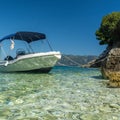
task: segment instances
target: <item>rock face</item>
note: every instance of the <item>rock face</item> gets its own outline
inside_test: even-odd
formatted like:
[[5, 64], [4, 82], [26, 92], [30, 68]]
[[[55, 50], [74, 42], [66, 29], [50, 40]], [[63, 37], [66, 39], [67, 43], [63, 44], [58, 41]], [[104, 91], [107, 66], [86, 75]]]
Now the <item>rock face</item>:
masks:
[[103, 77], [109, 79], [109, 86], [112, 87], [120, 87], [120, 48], [112, 48], [107, 55], [105, 59], [104, 57], [104, 60], [101, 65], [101, 70]]
[[102, 52], [102, 54], [100, 54], [98, 58], [94, 60], [91, 61], [85, 65], [83, 66], [87, 67], [100, 68], [101, 67], [103, 62], [110, 51], [111, 49], [110, 45], [109, 47], [107, 47], [105, 51]]
[[89, 62], [89, 67], [100, 67], [101, 69], [101, 71], [103, 78], [108, 79], [109, 79], [109, 86], [112, 87], [120, 87], [120, 42], [111, 46], [108, 46], [106, 50], [94, 61], [93, 60], [90, 64]]

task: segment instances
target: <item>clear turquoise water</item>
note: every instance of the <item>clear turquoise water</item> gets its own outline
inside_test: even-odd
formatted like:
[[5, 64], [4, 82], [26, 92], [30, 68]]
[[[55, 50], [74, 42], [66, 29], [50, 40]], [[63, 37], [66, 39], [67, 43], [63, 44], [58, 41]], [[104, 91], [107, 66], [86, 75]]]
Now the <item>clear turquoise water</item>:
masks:
[[0, 120], [120, 120], [120, 88], [108, 88], [107, 85], [108, 80], [102, 79], [99, 69], [93, 69], [74, 67], [56, 67], [48, 74], [44, 74], [12, 73], [13, 74], [7, 73], [0, 73]]

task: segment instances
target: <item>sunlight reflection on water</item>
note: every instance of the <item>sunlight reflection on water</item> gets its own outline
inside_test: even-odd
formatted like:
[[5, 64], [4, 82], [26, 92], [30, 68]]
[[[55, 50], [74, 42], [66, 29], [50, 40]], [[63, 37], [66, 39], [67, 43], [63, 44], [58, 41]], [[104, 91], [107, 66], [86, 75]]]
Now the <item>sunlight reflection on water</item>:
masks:
[[0, 73], [0, 120], [98, 120], [108, 120], [106, 119], [112, 120], [115, 118], [117, 120], [120, 118], [119, 112], [120, 114], [120, 89], [111, 89], [106, 87], [107, 80], [102, 79], [100, 71], [97, 69], [91, 69], [75, 67], [56, 67], [48, 74], [39, 74], [11, 73], [13, 74], [7, 73]]

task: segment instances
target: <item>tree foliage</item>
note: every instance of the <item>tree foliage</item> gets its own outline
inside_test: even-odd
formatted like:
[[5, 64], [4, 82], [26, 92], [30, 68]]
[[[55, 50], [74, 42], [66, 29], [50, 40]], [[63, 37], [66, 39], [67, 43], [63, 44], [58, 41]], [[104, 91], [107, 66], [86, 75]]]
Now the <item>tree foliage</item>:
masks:
[[96, 33], [96, 37], [99, 41], [100, 39], [100, 45], [106, 44], [110, 45], [117, 41], [120, 41], [120, 12], [112, 12], [112, 13], [107, 15], [103, 17], [100, 27], [96, 32], [95, 35]]

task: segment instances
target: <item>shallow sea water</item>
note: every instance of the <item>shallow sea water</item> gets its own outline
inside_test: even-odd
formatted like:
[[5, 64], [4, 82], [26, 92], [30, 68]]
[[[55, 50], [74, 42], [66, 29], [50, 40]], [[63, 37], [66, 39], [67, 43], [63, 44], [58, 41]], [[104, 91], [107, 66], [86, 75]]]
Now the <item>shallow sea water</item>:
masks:
[[108, 88], [107, 85], [108, 80], [103, 80], [99, 69], [93, 69], [74, 67], [54, 67], [52, 71], [48, 74], [16, 73], [0, 73], [0, 120], [120, 120], [120, 88]]

